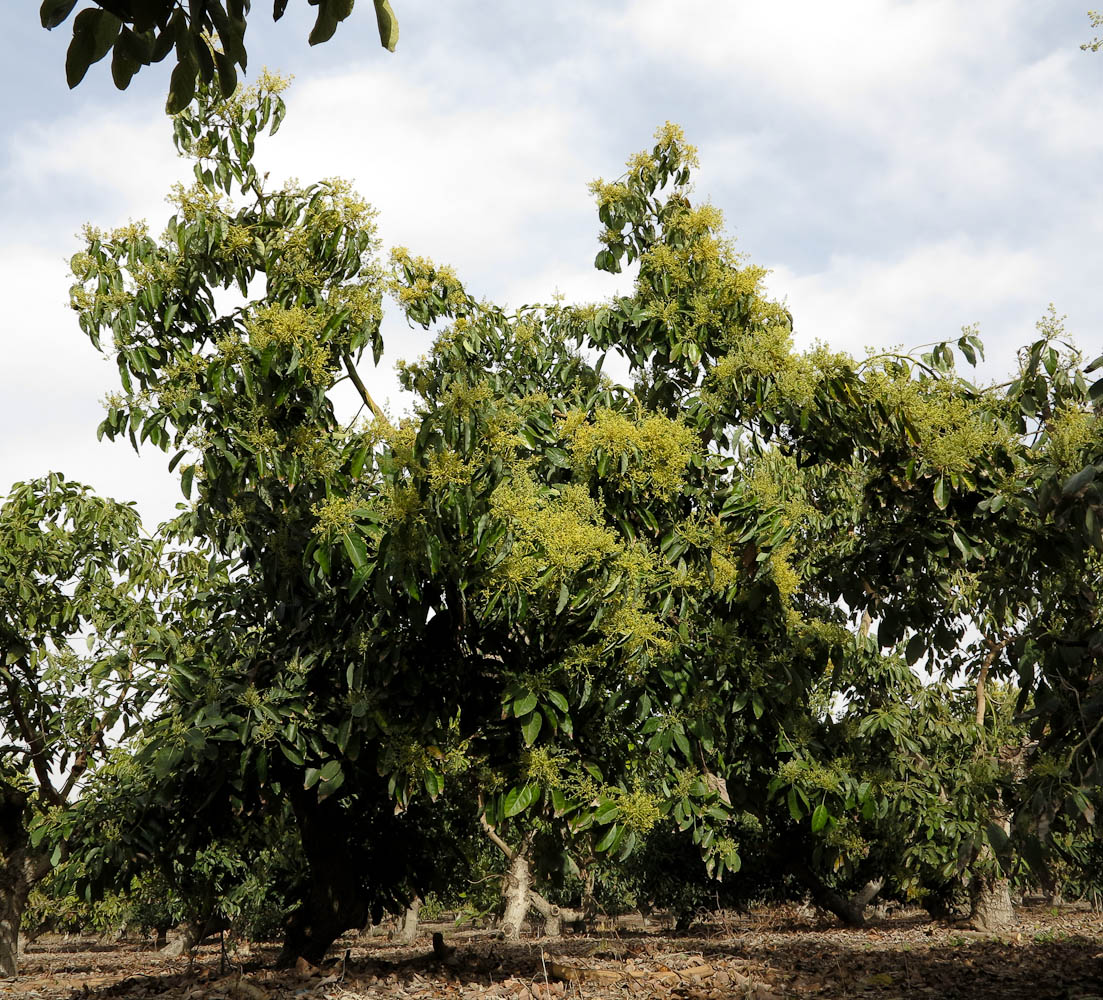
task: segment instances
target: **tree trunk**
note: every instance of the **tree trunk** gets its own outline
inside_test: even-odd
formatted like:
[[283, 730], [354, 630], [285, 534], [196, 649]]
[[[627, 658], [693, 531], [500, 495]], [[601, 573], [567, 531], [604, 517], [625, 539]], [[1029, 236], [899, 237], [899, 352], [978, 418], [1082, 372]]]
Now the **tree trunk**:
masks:
[[356, 834], [337, 802], [331, 799], [318, 803], [313, 792], [296, 789], [290, 796], [297, 819], [303, 852], [308, 865], [308, 881], [305, 896], [287, 924], [282, 952], [276, 962], [281, 967], [291, 967], [300, 956], [315, 965], [320, 965], [333, 942], [348, 928], [364, 926], [370, 916], [355, 870], [350, 873], [349, 846]]
[[553, 938], [561, 936], [563, 923], [579, 923], [585, 920], [585, 912], [551, 903], [540, 894], [530, 887], [529, 892], [529, 899], [531, 907], [539, 913], [544, 921], [544, 936]]
[[13, 895], [6, 893], [0, 896], [0, 978], [16, 977], [18, 962], [18, 930], [22, 912]]
[[851, 927], [861, 927], [865, 926], [864, 909], [869, 900], [858, 906], [853, 899], [848, 899], [837, 891], [824, 884], [811, 868], [805, 862], [798, 862], [793, 865], [793, 871], [810, 892], [816, 905], [832, 913], [844, 924]]
[[974, 929], [987, 932], [996, 932], [1008, 929], [1014, 922], [1014, 912], [1010, 897], [1008, 880], [995, 871], [986, 871], [973, 874], [970, 884], [970, 895], [971, 909], [969, 921]]
[[27, 796], [22, 791], [0, 783], [0, 978], [16, 977], [18, 968], [19, 943], [19, 928], [30, 891], [50, 870], [48, 858], [32, 853], [24, 824]]
[[518, 849], [511, 860], [503, 888], [503, 893], [506, 903], [502, 924], [502, 931], [505, 938], [514, 941], [519, 940], [523, 923], [527, 915], [530, 904], [531, 870], [525, 849]]
[[864, 911], [879, 893], [885, 884], [882, 876], [869, 881], [851, 896], [849, 902], [851, 909], [864, 917]]
[[400, 917], [394, 940], [402, 944], [408, 945], [413, 944], [416, 939], [421, 898], [416, 896]]

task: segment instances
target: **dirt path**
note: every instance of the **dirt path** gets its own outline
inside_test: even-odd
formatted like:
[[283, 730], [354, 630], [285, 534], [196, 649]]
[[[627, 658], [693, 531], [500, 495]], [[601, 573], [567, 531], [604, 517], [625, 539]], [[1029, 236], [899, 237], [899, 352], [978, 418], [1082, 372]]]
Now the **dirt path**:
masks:
[[[377, 937], [346, 937], [324, 967], [275, 972], [270, 967], [276, 949], [263, 947], [234, 954], [221, 975], [218, 948], [204, 947], [193, 966], [185, 959], [164, 959], [142, 945], [104, 946], [86, 938], [67, 942], [59, 937], [33, 943], [24, 958], [19, 980], [0, 980], [0, 1000], [17, 997], [32, 1000], [143, 1000], [157, 996], [166, 1000], [356, 1000], [361, 997], [407, 1000], [489, 998], [552, 1000], [567, 996], [607, 1000], [638, 996], [669, 1000], [718, 1000], [731, 997], [908, 998], [962, 998], [984, 1000], [1103, 998], [1103, 915], [1072, 909], [1021, 909], [1013, 933], [996, 938], [929, 922], [919, 913], [904, 914], [849, 931], [791, 908], [770, 908], [697, 928], [687, 936], [624, 930], [599, 935], [527, 940], [509, 946], [491, 933], [428, 927], [414, 948], [404, 948]], [[429, 932], [440, 929], [455, 951], [440, 957], [433, 953]]]

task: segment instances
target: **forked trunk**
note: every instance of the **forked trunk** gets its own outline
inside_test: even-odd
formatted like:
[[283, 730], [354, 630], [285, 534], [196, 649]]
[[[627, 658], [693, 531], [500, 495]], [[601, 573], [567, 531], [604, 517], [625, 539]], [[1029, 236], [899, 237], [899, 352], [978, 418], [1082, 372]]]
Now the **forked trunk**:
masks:
[[851, 927], [861, 927], [865, 925], [864, 909], [881, 888], [879, 881], [869, 883], [852, 897], [848, 898], [825, 884], [807, 864], [799, 862], [793, 865], [793, 871], [809, 891], [816, 905], [832, 913], [844, 924]]

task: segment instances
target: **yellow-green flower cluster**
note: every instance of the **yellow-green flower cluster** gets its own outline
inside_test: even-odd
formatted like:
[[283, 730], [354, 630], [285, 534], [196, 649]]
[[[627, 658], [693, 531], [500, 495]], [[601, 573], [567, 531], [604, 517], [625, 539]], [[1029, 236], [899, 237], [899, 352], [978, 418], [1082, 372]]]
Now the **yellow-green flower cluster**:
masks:
[[347, 496], [329, 498], [312, 506], [311, 511], [317, 519], [314, 529], [314, 534], [325, 537], [332, 537], [341, 535], [352, 530], [357, 522], [357, 518], [365, 506], [365, 501], [360, 494], [354, 493]]
[[582, 486], [567, 486], [557, 495], [541, 495], [531, 477], [520, 473], [496, 489], [490, 502], [495, 516], [508, 522], [516, 540], [514, 554], [503, 565], [506, 575], [515, 583], [530, 589], [540, 564], [553, 566], [562, 574], [573, 574], [616, 553], [618, 544], [616, 535], [602, 524], [602, 506]]
[[405, 247], [395, 247], [391, 253], [391, 260], [396, 274], [391, 283], [391, 291], [402, 305], [419, 304], [434, 295], [452, 309], [459, 309], [468, 305], [470, 301], [457, 275], [451, 267], [435, 265], [429, 258], [412, 256]]
[[1067, 405], [1058, 408], [1046, 427], [1046, 454], [1059, 476], [1066, 477], [1077, 473], [1103, 449], [1103, 424], [1090, 411]]
[[990, 415], [982, 397], [970, 398], [962, 391], [962, 384], [958, 379], [916, 380], [904, 372], [875, 369], [868, 373], [866, 383], [871, 399], [882, 399], [890, 412], [901, 411], [908, 417], [917, 434], [916, 450], [929, 471], [945, 475], [961, 474], [970, 470], [980, 458], [1000, 446], [1011, 446], [1013, 442], [1007, 428]]
[[[561, 423], [561, 429], [576, 468], [591, 470], [597, 465], [599, 451], [611, 458], [610, 469], [603, 478], [623, 488], [666, 500], [672, 498], [683, 486], [687, 466], [694, 453], [695, 438], [691, 430], [682, 423], [656, 413], [634, 421], [621, 412], [608, 409], [597, 409], [589, 421], [581, 411], [572, 412]], [[622, 462], [628, 467], [622, 471]]]
[[300, 356], [300, 366], [306, 371], [308, 382], [319, 387], [330, 384], [336, 363], [331, 349], [320, 340], [321, 319], [316, 312], [297, 305], [287, 307], [277, 304], [260, 306], [245, 322], [250, 343], [255, 350], [262, 351], [274, 344], [286, 349], [297, 349]]

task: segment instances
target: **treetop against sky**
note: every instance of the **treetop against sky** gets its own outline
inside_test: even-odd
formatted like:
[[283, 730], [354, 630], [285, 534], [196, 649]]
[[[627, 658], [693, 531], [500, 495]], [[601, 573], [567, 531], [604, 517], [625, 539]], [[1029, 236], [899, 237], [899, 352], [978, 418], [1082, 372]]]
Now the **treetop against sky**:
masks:
[[[379, 212], [380, 238], [452, 264], [476, 294], [515, 304], [546, 300], [558, 290], [572, 300], [600, 299], [630, 287], [631, 271], [617, 277], [592, 271], [597, 245], [586, 184], [597, 174], [609, 174], [665, 120], [678, 121], [702, 152], [696, 194], [723, 210], [740, 247], [768, 269], [770, 293], [787, 301], [800, 345], [818, 339], [860, 355], [865, 346], [909, 345], [954, 336], [963, 324], [979, 322], [993, 376], [1007, 372], [1050, 300], [1068, 317], [1067, 330], [1090, 352], [1101, 324], [1094, 257], [1103, 217], [1094, 194], [1103, 122], [1099, 101], [1103, 60], [1079, 49], [1093, 32], [1081, 5], [913, 5], [875, 0], [851, 6], [847, 18], [812, 2], [796, 9], [694, 2], [683, 9], [688, 31], [671, 34], [664, 4], [645, 3], [520, 8], [504, 2], [470, 9], [399, 5], [403, 39], [392, 54], [382, 48], [372, 5], [360, 4], [323, 46], [306, 44], [320, 10], [293, 2], [275, 25], [269, 7], [254, 6], [248, 29], [248, 83], [267, 65], [295, 75], [288, 125], [267, 159], [274, 176], [346, 176]], [[0, 477], [9, 483], [58, 468], [110, 495], [137, 499], [152, 522], [170, 514], [179, 494], [171, 480], [93, 438], [113, 373], [82, 345], [64, 300], [75, 233], [86, 219], [109, 225], [163, 217], [163, 192], [188, 169], [172, 154], [162, 110], [173, 59], [143, 68], [125, 92], [116, 90], [108, 58], [91, 66], [77, 90], [68, 90], [64, 63], [74, 17], [47, 33], [32, 6], [0, 11], [9, 48], [2, 69], [10, 92], [27, 95], [5, 106], [4, 188], [0, 200], [5, 301], [10, 304], [2, 326], [9, 390], [2, 403], [8, 424], [26, 428], [0, 445]], [[374, 394], [397, 414], [405, 407], [390, 362], [366, 375]], [[390, 310], [394, 356], [417, 357], [429, 344]]]

